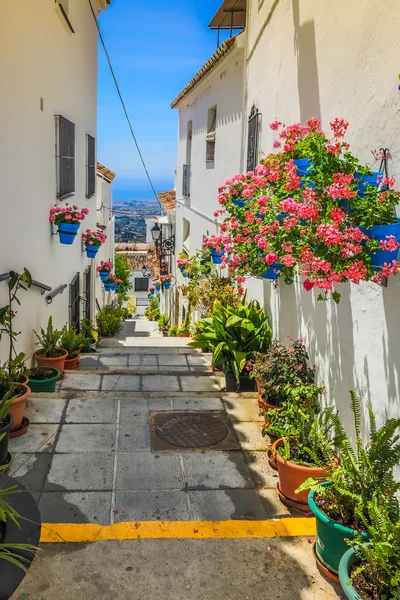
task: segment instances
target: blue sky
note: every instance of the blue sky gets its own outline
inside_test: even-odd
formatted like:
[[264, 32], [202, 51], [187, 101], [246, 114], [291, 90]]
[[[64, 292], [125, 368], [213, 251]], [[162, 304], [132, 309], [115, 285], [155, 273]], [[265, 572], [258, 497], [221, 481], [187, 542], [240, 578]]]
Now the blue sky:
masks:
[[[169, 2], [162, 0], [113, 0], [112, 4], [100, 18], [99, 22], [128, 111], [144, 157], [158, 193], [172, 188], [176, 156], [177, 124], [177, 111], [170, 108], [170, 103], [174, 98], [216, 50], [217, 33], [209, 30], [207, 26], [223, 0], [176, 0]], [[123, 114], [101, 46], [99, 55], [98, 160], [117, 173], [114, 189], [114, 200], [147, 199], [153, 197], [146, 179]]]

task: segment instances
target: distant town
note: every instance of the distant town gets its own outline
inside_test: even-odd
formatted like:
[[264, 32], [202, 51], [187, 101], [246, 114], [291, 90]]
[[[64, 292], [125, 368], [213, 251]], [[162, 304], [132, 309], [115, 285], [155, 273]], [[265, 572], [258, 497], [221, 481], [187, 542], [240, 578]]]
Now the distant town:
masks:
[[115, 242], [146, 242], [146, 232], [145, 219], [160, 214], [160, 207], [156, 200], [153, 200], [136, 200], [118, 201], [113, 203], [113, 210], [115, 218]]

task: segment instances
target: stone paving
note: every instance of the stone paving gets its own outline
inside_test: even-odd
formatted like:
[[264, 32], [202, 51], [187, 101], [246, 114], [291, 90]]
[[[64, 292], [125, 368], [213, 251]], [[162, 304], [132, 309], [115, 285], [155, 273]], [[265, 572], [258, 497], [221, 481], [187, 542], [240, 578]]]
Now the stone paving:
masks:
[[[182, 340], [174, 338], [178, 346], [161, 346], [166, 338], [153, 334], [153, 348], [133, 345], [136, 339], [143, 340], [132, 336], [132, 325], [128, 323], [122, 336], [114, 340], [106, 340], [101, 343], [98, 353], [82, 357], [79, 371], [66, 373], [57, 393], [44, 396], [32, 395], [26, 414], [32, 424], [26, 434], [10, 441], [10, 450], [14, 457], [9, 472], [27, 486], [37, 497], [44, 522], [95, 523], [104, 525], [124, 521], [266, 519], [288, 516], [289, 512], [278, 500], [276, 494], [276, 473], [269, 467], [265, 450], [267, 441], [261, 437], [261, 421], [255, 394], [228, 394], [223, 391], [224, 379], [210, 369], [211, 356], [182, 345]], [[182, 450], [175, 446], [165, 451], [153, 451], [151, 441], [151, 417], [156, 413], [170, 411], [212, 411], [216, 415], [223, 413], [237, 437], [236, 450]], [[110, 351], [110, 347], [125, 344], [127, 339], [131, 340], [126, 352]], [[142, 322], [146, 334], [147, 322]]]

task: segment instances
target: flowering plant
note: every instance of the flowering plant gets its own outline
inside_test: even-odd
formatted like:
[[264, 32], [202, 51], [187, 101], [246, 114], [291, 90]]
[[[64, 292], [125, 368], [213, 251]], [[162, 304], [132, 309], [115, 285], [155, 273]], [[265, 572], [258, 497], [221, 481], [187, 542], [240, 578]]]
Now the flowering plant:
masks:
[[89, 211], [87, 208], [79, 209], [77, 205], [73, 205], [72, 207], [61, 207], [59, 206], [51, 208], [50, 211], [49, 222], [58, 225], [61, 223], [69, 223], [74, 224], [79, 223], [84, 220]]
[[97, 266], [97, 271], [100, 272], [105, 271], [109, 272], [111, 271], [113, 267], [113, 263], [110, 261], [101, 261], [98, 267]]
[[172, 274], [168, 273], [170, 274], [162, 275], [160, 275], [160, 281], [163, 283], [170, 282], [172, 279]]
[[155, 286], [153, 285], [148, 288], [148, 292], [150, 293], [152, 293], [150, 292], [155, 290]]
[[106, 239], [106, 237], [103, 233], [99, 232], [94, 232], [89, 229], [88, 228], [84, 234], [82, 234], [82, 241], [84, 242], [85, 246], [100, 246], [105, 243]]
[[109, 284], [116, 284], [116, 278], [115, 274], [111, 273], [109, 273], [108, 277], [105, 281], [104, 283]]
[[396, 260], [386, 264], [378, 271], [371, 266], [371, 258], [376, 250], [397, 250], [400, 246], [400, 240], [393, 236], [376, 240], [366, 228], [395, 223], [396, 219], [394, 207], [398, 202], [400, 193], [393, 191], [394, 179], [381, 176], [359, 162], [349, 151], [349, 145], [342, 140], [348, 127], [348, 121], [337, 118], [330, 122], [332, 137], [327, 138], [317, 119], [310, 119], [305, 127], [298, 123], [287, 127], [277, 121], [271, 124], [272, 129], [281, 132], [273, 147], [283, 149], [264, 158], [254, 171], [228, 179], [219, 190], [218, 200], [222, 207], [214, 216], [225, 214], [225, 219], [220, 228], [220, 234], [206, 239], [203, 246], [219, 251], [223, 249], [230, 254], [222, 257], [222, 262], [241, 284], [246, 276], [266, 276], [270, 267], [290, 284], [300, 275], [305, 277], [303, 284], [307, 291], [316, 288], [332, 291], [332, 298], [338, 302], [341, 295], [333, 290], [336, 283], [351, 281], [356, 284], [364, 280], [381, 281], [382, 277], [397, 273], [400, 267]]
[[115, 276], [114, 283], [116, 285], [121, 285], [123, 282], [123, 280], [118, 278], [118, 277]]
[[188, 258], [184, 258], [182, 259], [178, 258], [177, 261], [177, 265], [179, 268], [184, 267], [182, 268], [186, 267], [189, 263], [189, 259]]
[[156, 287], [160, 287], [161, 286], [161, 282], [159, 278], [157, 281], [156, 279], [153, 283], [155, 288]]

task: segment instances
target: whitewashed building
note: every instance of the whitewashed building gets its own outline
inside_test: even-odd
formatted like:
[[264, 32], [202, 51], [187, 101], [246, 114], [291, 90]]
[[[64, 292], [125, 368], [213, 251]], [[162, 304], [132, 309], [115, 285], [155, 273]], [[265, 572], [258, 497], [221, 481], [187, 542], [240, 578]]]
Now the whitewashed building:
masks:
[[[94, 287], [95, 261], [90, 261], [83, 250], [80, 235], [83, 229], [96, 230], [97, 221], [96, 172], [98, 33], [95, 20], [111, 0], [92, 0], [93, 16], [89, 3], [78, 0], [41, 1], [21, 0], [2, 3], [0, 25], [0, 67], [2, 78], [0, 105], [0, 175], [2, 183], [1, 208], [0, 274], [28, 269], [36, 281], [44, 284], [47, 289], [35, 287], [21, 293], [21, 302], [15, 322], [15, 329], [22, 332], [18, 339], [18, 348], [31, 355], [35, 341], [32, 330], [46, 325], [49, 315], [53, 316], [55, 326], [59, 328], [68, 322], [73, 323], [85, 314], [86, 273], [92, 267], [92, 291]], [[49, 210], [56, 205], [63, 206], [68, 204], [88, 208], [89, 212], [73, 245], [61, 245], [56, 230], [49, 224]], [[7, 293], [6, 278], [0, 284], [0, 307], [6, 303]], [[53, 297], [50, 305], [46, 300], [50, 289], [52, 294], [66, 284], [66, 290]], [[94, 317], [95, 300], [92, 296], [90, 313]]]
[[[179, 110], [179, 127], [177, 161], [177, 252], [186, 247], [192, 255], [201, 245], [202, 237], [217, 231], [213, 211], [217, 209], [217, 189], [226, 178], [251, 167], [255, 150], [272, 151], [273, 133], [267, 125], [276, 118], [288, 124], [314, 117], [320, 118], [324, 129], [337, 115], [350, 121], [348, 140], [352, 150], [362, 161], [371, 163], [371, 149], [388, 148], [391, 159], [388, 163], [389, 174], [397, 177], [397, 188], [400, 184], [400, 139], [398, 58], [400, 51], [400, 39], [398, 35], [398, 5], [396, 1], [362, 0], [350, 4], [344, 0], [328, 3], [315, 0], [242, 0], [238, 3], [225, 0], [219, 12], [241, 5], [244, 32], [232, 40], [221, 44], [217, 52], [174, 101], [172, 105]], [[370, 283], [339, 285], [342, 298], [339, 306], [329, 302], [318, 303], [314, 292], [306, 292], [299, 286], [287, 286], [281, 281], [276, 289], [268, 281], [248, 280], [249, 295], [264, 303], [266, 311], [271, 315], [275, 336], [285, 340], [288, 335], [294, 338], [305, 336], [312, 363], [316, 363], [318, 380], [327, 386], [327, 401], [334, 401], [345, 417], [350, 418], [348, 389], [355, 388], [362, 398], [364, 407], [371, 402], [380, 423], [386, 417], [400, 415], [400, 322], [398, 316], [399, 276], [390, 279], [386, 288]], [[217, 106], [215, 136], [215, 162], [208, 171], [206, 157], [210, 110]], [[183, 167], [190, 163], [190, 195], [182, 191]]]
[[[113, 261], [115, 249], [115, 218], [112, 211], [113, 201], [113, 182], [117, 174], [98, 162], [97, 163], [96, 208], [96, 230], [104, 233], [106, 237], [106, 241], [99, 250], [96, 258], [87, 268], [85, 279], [85, 283], [94, 286], [94, 293], [91, 300], [87, 306], [87, 299], [91, 296], [86, 291], [84, 295], [85, 311], [87, 317], [94, 320], [96, 313], [110, 300], [110, 293], [104, 291], [104, 286], [99, 276], [97, 275], [96, 268], [101, 261]], [[93, 300], [97, 303], [93, 306]]]

